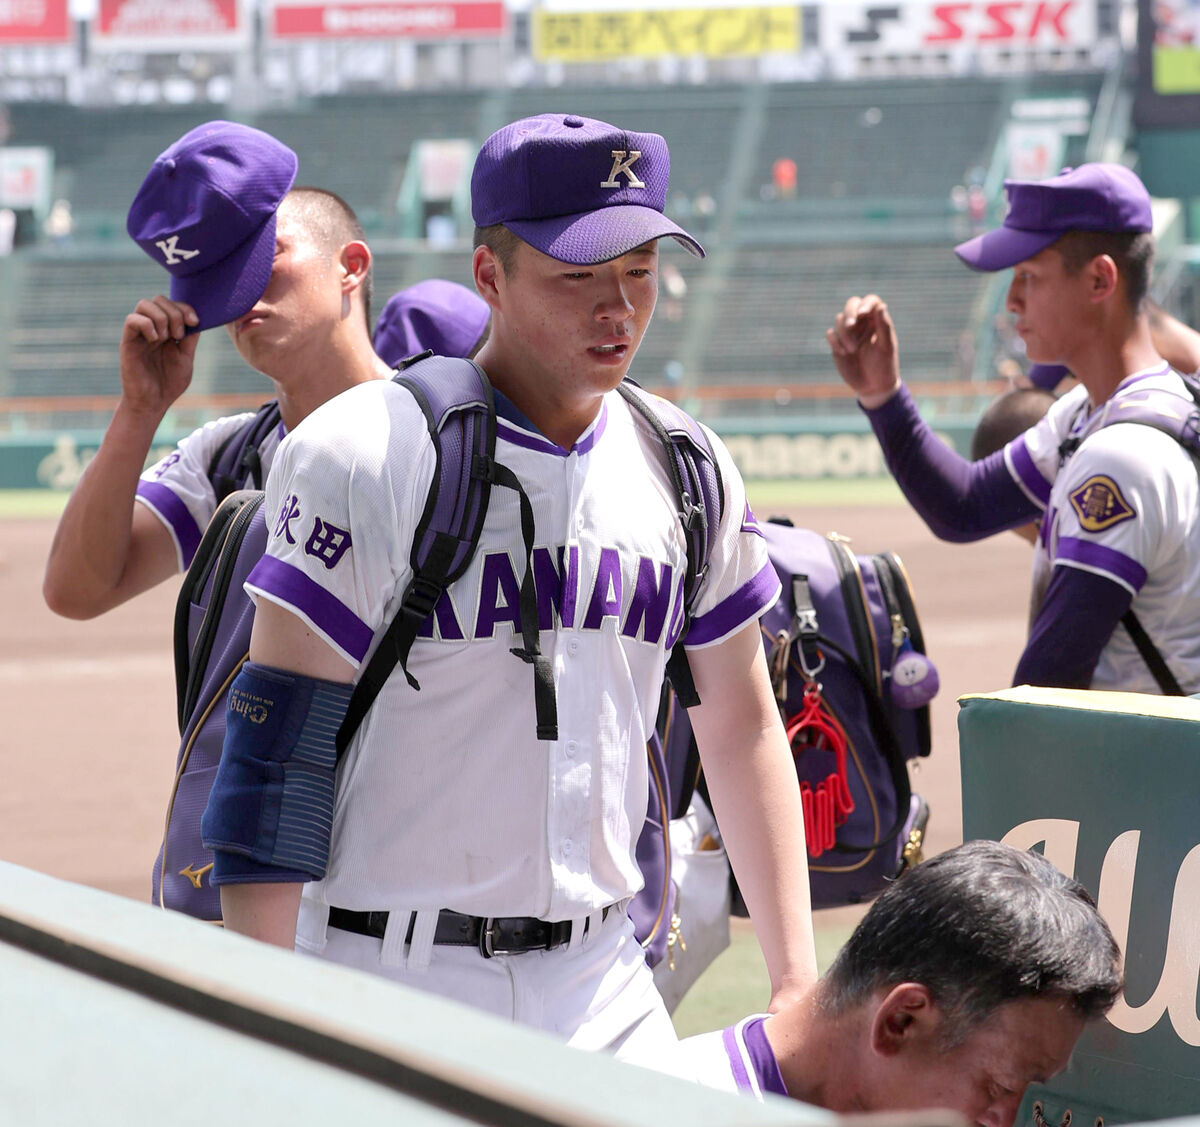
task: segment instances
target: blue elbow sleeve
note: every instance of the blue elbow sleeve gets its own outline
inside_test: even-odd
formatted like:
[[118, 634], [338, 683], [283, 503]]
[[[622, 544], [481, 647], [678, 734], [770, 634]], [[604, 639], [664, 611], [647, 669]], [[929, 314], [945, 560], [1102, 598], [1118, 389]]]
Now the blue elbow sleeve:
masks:
[[[262, 880], [273, 870], [282, 882], [305, 873], [307, 879], [320, 879], [326, 872], [331, 837], [337, 758], [335, 739], [354, 686], [315, 679], [248, 662], [231, 685], [226, 716], [226, 731], [220, 763], [201, 825], [203, 844], [214, 852], [238, 855], [266, 868]], [[222, 875], [225, 882], [238, 883], [241, 865]]]

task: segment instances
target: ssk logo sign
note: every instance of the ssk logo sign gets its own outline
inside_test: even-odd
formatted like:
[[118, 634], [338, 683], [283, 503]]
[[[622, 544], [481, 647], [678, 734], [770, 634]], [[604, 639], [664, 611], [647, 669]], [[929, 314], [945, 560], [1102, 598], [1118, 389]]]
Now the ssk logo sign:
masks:
[[959, 0], [952, 2], [920, 2], [881, 4], [826, 4], [822, 10], [822, 49], [831, 52], [907, 52], [922, 53], [964, 49], [1013, 48], [1088, 48], [1096, 43], [1094, 4], [1089, 7], [1081, 0]]

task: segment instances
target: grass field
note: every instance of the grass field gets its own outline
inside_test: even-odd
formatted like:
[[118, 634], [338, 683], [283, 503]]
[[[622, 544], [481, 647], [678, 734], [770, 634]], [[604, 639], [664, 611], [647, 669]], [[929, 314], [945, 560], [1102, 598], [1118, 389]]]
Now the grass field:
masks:
[[[747, 483], [749, 498], [757, 514], [765, 518], [775, 510], [803, 505], [824, 506], [872, 505], [901, 502], [901, 494], [891, 478], [865, 479], [753, 480]], [[33, 490], [0, 490], [0, 519], [34, 519], [59, 516], [69, 494], [63, 491], [37, 489]]]

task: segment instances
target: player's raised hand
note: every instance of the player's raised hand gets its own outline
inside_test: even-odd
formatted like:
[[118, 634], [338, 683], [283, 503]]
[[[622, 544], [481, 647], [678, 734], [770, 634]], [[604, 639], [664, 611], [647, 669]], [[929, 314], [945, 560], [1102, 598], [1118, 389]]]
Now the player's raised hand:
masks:
[[140, 411], [162, 414], [188, 387], [192, 378], [194, 357], [200, 334], [186, 335], [186, 329], [197, 323], [197, 315], [190, 305], [172, 301], [161, 294], [151, 299], [142, 299], [125, 321], [119, 350], [122, 391], [130, 406]]
[[878, 406], [892, 396], [900, 385], [897, 333], [885, 303], [877, 294], [850, 297], [826, 334], [835, 365], [842, 378], [866, 407]]

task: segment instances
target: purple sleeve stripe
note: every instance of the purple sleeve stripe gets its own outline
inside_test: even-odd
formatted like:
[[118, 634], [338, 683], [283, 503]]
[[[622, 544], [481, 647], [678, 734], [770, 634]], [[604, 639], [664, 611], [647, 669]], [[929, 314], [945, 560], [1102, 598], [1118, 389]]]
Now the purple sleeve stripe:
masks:
[[175, 538], [184, 571], [190, 566], [201, 539], [201, 531], [183, 501], [171, 490], [160, 483], [140, 480], [135, 493], [162, 518]]
[[697, 617], [690, 624], [684, 639], [685, 646], [700, 646], [724, 638], [749, 621], [758, 617], [775, 602], [781, 591], [780, 581], [774, 567], [768, 562], [757, 574], [732, 595], [706, 614]]
[[246, 587], [273, 598], [302, 616], [356, 662], [361, 663], [369, 650], [373, 635], [372, 629], [334, 596], [296, 567], [267, 554], [255, 565], [246, 581]]
[[731, 1026], [724, 1029], [722, 1035], [723, 1044], [727, 1055], [736, 1086], [739, 1091], [747, 1091], [752, 1090], [751, 1081], [740, 1051], [736, 1036], [736, 1027]]
[[1147, 571], [1136, 560], [1105, 546], [1073, 537], [1062, 537], [1058, 540], [1055, 562], [1073, 563], [1089, 570], [1100, 572], [1127, 587], [1135, 594], [1141, 589], [1147, 578]]
[[1009, 444], [1005, 454], [1015, 478], [1028, 495], [1044, 509], [1050, 501], [1051, 483], [1046, 480], [1036, 466], [1025, 444], [1024, 436], [1020, 436]]
[[759, 1086], [762, 1091], [784, 1096], [788, 1095], [776, 1057], [766, 1036], [764, 1026], [765, 1018], [758, 1017], [748, 1021], [743, 1028], [743, 1034], [748, 1056], [759, 1082]]

